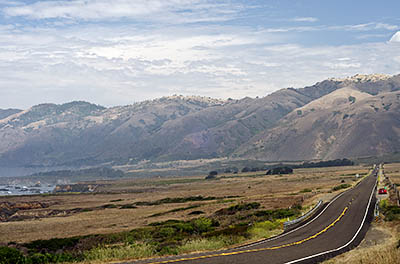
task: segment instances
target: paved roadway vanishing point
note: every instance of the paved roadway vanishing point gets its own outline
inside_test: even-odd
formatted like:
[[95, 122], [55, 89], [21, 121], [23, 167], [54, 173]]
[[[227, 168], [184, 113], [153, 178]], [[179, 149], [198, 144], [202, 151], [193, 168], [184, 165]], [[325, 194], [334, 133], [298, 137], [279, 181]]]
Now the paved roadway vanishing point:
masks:
[[303, 225], [276, 237], [234, 249], [210, 252], [135, 261], [125, 263], [144, 264], [166, 264], [170, 263], [187, 264], [268, 264], [317, 263], [349, 250], [358, 245], [364, 237], [373, 218], [373, 212], [376, 198], [375, 194], [377, 175], [379, 168], [377, 166], [370, 175], [353, 188], [348, 190], [337, 196], [318, 213]]

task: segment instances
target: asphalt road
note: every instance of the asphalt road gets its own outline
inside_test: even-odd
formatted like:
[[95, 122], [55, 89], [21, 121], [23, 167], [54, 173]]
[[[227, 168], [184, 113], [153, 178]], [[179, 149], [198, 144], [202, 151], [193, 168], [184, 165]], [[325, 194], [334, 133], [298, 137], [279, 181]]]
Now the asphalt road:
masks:
[[240, 264], [249, 263], [251, 264], [316, 263], [349, 250], [359, 244], [365, 235], [373, 215], [373, 210], [375, 203], [375, 190], [378, 167], [373, 173], [362, 181], [355, 187], [343, 193], [335, 198], [318, 214], [305, 224], [293, 230], [271, 239], [266, 240], [259, 243], [249, 245], [235, 249], [197, 254], [193, 254], [129, 262], [125, 263], [145, 264], [162, 264], [171, 263], [194, 264]]

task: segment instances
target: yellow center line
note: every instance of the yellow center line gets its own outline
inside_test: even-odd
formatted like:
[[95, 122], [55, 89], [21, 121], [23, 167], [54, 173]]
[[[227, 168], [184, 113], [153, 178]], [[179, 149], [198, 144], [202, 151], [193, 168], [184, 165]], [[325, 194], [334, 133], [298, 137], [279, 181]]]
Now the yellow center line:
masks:
[[274, 247], [264, 248], [245, 250], [232, 252], [213, 254], [209, 255], [199, 256], [188, 258], [183, 258], [172, 260], [168, 260], [156, 262], [152, 262], [148, 264], [162, 264], [179, 262], [192, 260], [196, 260], [208, 258], [212, 258], [222, 256], [226, 256], [242, 254], [247, 253], [257, 252], [270, 250], [274, 250], [301, 244], [317, 237], [324, 233], [334, 226], [344, 215], [348, 209], [348, 207], [345, 207], [343, 211], [336, 220], [322, 230], [315, 234], [302, 240]]

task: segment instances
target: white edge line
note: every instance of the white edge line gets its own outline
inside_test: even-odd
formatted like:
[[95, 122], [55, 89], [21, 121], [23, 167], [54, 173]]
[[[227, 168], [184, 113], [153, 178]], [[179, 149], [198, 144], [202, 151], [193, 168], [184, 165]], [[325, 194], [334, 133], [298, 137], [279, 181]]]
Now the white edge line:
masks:
[[358, 235], [364, 225], [368, 212], [377, 183], [377, 181], [376, 181], [373, 189], [372, 190], [368, 204], [366, 208], [366, 209], [363, 220], [359, 228], [356, 233], [350, 241], [344, 245], [338, 248], [323, 252], [313, 255], [299, 259], [284, 263], [287, 264], [291, 264], [310, 259], [323, 255], [328, 254], [333, 252], [338, 251], [346, 247], [352, 243]]
[[[259, 242], [254, 243], [244, 246], [236, 248], [234, 249], [242, 249], [258, 245], [271, 241], [275, 240], [290, 234], [309, 225], [310, 224], [322, 215], [328, 208], [331, 204], [343, 195], [348, 192], [354, 189], [358, 184], [352, 188], [343, 192], [337, 196], [331, 201], [329, 203], [319, 214], [310, 221], [303, 225], [286, 233], [284, 233], [275, 237], [269, 239], [263, 240]], [[372, 171], [371, 175], [373, 173]]]

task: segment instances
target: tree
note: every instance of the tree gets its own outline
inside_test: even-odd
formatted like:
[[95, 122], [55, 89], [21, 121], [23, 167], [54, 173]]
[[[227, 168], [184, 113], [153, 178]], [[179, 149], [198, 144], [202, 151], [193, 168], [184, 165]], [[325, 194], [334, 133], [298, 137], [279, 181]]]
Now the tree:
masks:
[[244, 167], [242, 170], [242, 172], [249, 172], [250, 170], [250, 168], [248, 167]]
[[208, 179], [206, 180], [211, 179], [216, 179], [216, 178], [218, 174], [218, 172], [216, 171], [210, 171], [209, 174], [205, 179]]

